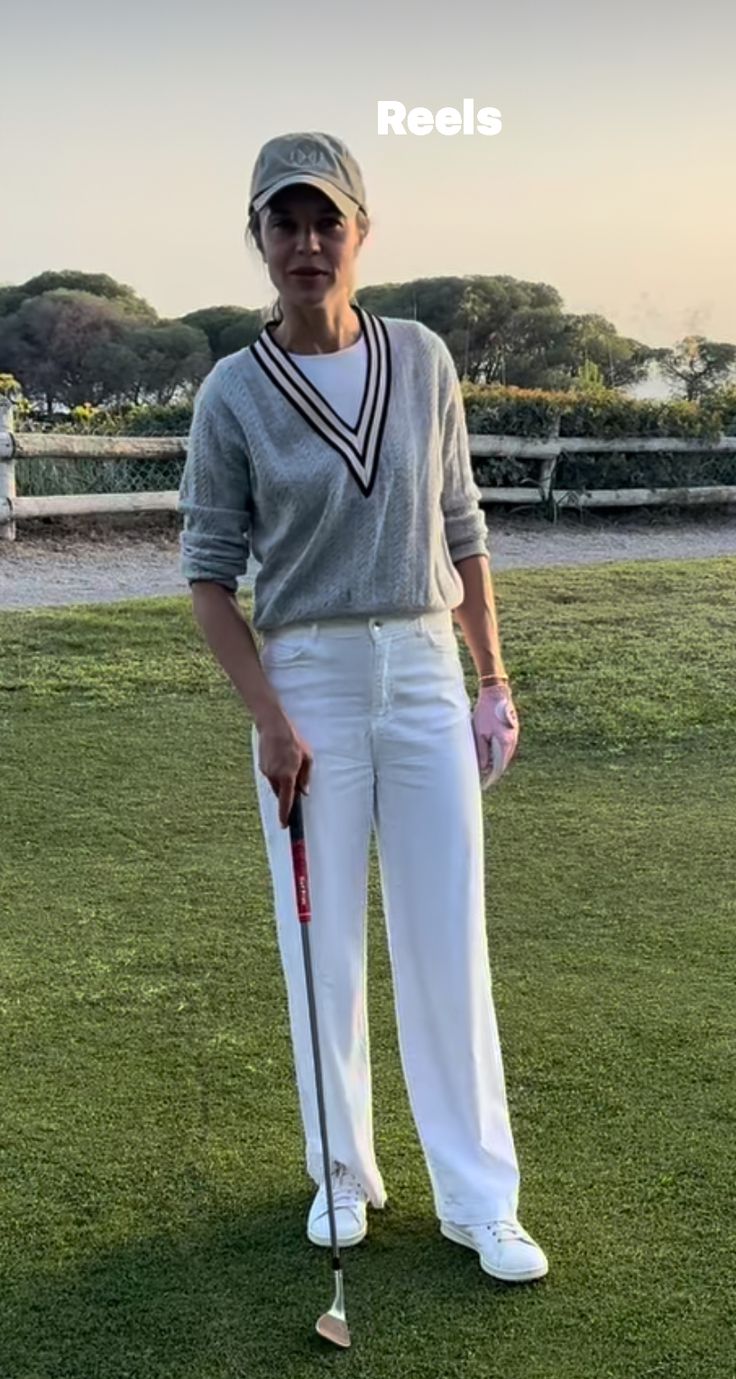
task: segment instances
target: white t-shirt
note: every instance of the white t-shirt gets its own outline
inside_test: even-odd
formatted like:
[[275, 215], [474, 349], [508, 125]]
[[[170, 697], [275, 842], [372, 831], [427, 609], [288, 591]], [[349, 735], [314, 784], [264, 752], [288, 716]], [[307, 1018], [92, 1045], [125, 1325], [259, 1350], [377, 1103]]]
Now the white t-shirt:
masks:
[[364, 392], [367, 363], [367, 350], [363, 334], [352, 346], [325, 354], [312, 354], [306, 355], [288, 351], [289, 356], [300, 371], [304, 373], [342, 419], [351, 427], [357, 424], [360, 405]]

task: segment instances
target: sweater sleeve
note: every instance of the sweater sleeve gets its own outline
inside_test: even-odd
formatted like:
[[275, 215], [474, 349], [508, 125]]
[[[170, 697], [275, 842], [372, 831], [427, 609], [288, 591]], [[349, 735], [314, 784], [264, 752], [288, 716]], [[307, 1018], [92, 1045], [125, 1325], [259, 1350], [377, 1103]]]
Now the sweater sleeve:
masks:
[[233, 592], [237, 592], [237, 577], [246, 573], [250, 550], [249, 536], [251, 496], [247, 446], [244, 432], [223, 397], [217, 381], [216, 366], [203, 381], [195, 397], [191, 424], [187, 442], [187, 455], [181, 478], [177, 509], [184, 514], [183, 530], [180, 535], [181, 570], [187, 581], [211, 580], [223, 584]]
[[441, 500], [448, 549], [453, 562], [474, 554], [488, 554], [486, 519], [480, 504], [481, 495], [473, 475], [465, 413], [460, 383], [452, 355], [442, 338], [438, 336], [444, 365], [441, 370], [440, 393], [441, 418], [440, 427], [443, 473]]

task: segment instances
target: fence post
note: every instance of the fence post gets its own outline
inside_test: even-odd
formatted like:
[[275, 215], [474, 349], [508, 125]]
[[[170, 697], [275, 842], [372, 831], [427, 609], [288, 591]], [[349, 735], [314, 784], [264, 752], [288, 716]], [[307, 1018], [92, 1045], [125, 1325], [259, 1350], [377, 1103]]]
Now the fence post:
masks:
[[0, 540], [16, 541], [16, 524], [12, 514], [12, 505], [16, 495], [15, 466], [15, 443], [13, 431], [13, 405], [7, 398], [0, 395], [0, 507], [4, 508], [6, 499], [11, 503], [11, 516], [6, 522], [0, 513]]
[[[543, 512], [548, 521], [557, 522], [557, 506], [553, 491], [557, 466], [559, 458], [559, 448], [554, 455], [544, 458], [541, 462], [538, 480], [539, 487], [541, 494], [541, 504]], [[548, 429], [547, 438], [559, 440], [560, 426], [560, 412], [554, 416]]]

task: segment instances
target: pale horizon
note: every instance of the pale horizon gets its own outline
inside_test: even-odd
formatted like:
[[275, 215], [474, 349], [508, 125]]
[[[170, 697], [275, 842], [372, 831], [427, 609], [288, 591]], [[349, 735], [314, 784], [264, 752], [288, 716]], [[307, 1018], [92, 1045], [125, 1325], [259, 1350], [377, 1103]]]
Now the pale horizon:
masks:
[[[264, 267], [243, 238], [251, 169], [261, 143], [282, 131], [320, 128], [344, 138], [362, 168], [373, 227], [358, 259], [357, 287], [424, 277], [503, 274], [556, 287], [566, 312], [601, 314], [620, 332], [651, 345], [672, 345], [688, 333], [736, 344], [736, 278], [732, 266], [736, 224], [730, 115], [736, 20], [711, 1], [678, 21], [661, 0], [644, 7], [626, 0], [610, 15], [576, 2], [553, 14], [522, 0], [511, 14], [473, 2], [443, 24], [441, 11], [430, 28], [425, 6], [285, 6], [247, 13], [229, 0], [214, 0], [201, 14], [165, 3], [101, 12], [87, 0], [71, 0], [65, 9], [30, 3], [12, 10], [3, 22], [5, 165], [0, 270], [4, 286], [60, 269], [107, 273], [144, 297], [163, 318], [214, 305], [262, 308], [276, 295]], [[376, 102], [397, 99], [407, 106], [461, 107], [467, 97], [500, 110], [504, 128], [497, 136], [378, 136]]]

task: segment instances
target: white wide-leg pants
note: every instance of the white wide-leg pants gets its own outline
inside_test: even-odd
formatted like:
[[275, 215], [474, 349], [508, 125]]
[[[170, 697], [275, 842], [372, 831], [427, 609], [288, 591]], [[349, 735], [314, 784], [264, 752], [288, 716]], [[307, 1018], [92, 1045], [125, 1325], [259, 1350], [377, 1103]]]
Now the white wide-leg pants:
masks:
[[[428, 1168], [437, 1216], [462, 1224], [517, 1216], [519, 1182], [492, 991], [485, 921], [483, 827], [479, 774], [468, 698], [450, 610], [406, 617], [380, 616], [291, 624], [264, 635], [262, 666], [286, 712], [313, 752], [308, 794], [302, 801], [311, 913], [310, 936], [331, 1160], [343, 1162], [362, 1182], [374, 1207], [385, 1206], [386, 1193], [374, 1150], [366, 987], [367, 885], [371, 831], [375, 827], [402, 1065], [411, 1109]], [[258, 766], [258, 731], [253, 724], [252, 749], [265, 842], [271, 873], [309, 1175], [319, 1185], [324, 1177], [300, 927], [298, 920], [289, 829], [279, 824], [277, 796]]]

